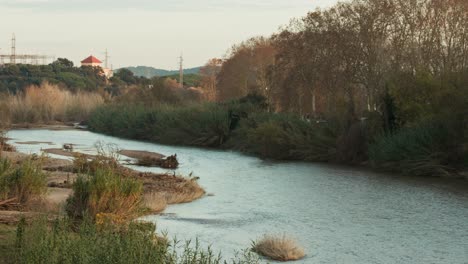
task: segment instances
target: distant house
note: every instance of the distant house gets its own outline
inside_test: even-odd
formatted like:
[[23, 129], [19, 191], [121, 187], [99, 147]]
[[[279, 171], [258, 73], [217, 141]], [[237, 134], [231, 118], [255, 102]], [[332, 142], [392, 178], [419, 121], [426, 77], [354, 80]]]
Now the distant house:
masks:
[[105, 76], [108, 78], [112, 77], [113, 75], [113, 70], [108, 68], [104, 68], [101, 66], [102, 62], [102, 61], [91, 55], [85, 59], [81, 61], [81, 66], [85, 66], [98, 67], [102, 68], [103, 71]]
[[97, 67], [101, 67], [102, 62], [98, 59], [92, 55], [81, 61], [81, 66], [88, 66]]

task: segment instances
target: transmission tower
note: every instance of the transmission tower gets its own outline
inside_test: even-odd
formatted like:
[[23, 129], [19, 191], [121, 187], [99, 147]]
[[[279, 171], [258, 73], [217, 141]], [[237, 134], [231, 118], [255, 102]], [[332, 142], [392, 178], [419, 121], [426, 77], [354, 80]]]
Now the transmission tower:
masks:
[[10, 62], [10, 63], [15, 64], [16, 64], [16, 38], [14, 33], [13, 33], [11, 41], [11, 52], [10, 57], [11, 55]]
[[183, 57], [181, 53], [181, 56], [179, 58], [179, 79], [180, 87], [183, 88], [183, 74], [184, 76], [183, 69]]
[[105, 55], [105, 59], [104, 64], [105, 62], [105, 67], [107, 70], [108, 66], [109, 57], [110, 57], [108, 54], [108, 50], [106, 49], [104, 53]]
[[40, 61], [42, 61], [42, 64], [46, 64], [47, 60], [54, 59], [56, 58], [49, 56], [37, 54], [17, 54], [16, 47], [16, 37], [14, 33], [12, 34], [11, 43], [11, 54], [0, 54], [0, 64], [3, 65], [5, 64], [5, 60], [9, 61], [10, 64], [22, 63], [25, 64], [39, 64]]

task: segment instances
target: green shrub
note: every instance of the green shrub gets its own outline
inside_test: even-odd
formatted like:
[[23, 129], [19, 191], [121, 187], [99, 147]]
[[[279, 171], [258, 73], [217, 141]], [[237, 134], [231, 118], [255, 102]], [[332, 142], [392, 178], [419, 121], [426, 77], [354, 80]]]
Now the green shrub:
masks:
[[143, 209], [142, 200], [142, 194], [143, 192], [142, 183], [134, 179], [125, 177], [117, 172], [116, 170], [109, 167], [102, 166], [98, 168], [89, 175], [78, 177], [73, 186], [74, 193], [67, 201], [66, 210], [68, 214], [72, 219], [81, 220], [86, 216], [90, 217], [94, 220], [103, 223], [107, 220], [117, 224], [122, 224], [127, 222], [140, 214]]
[[39, 161], [28, 159], [23, 161], [18, 165], [13, 165], [6, 159], [0, 159], [0, 200], [5, 200], [11, 198], [17, 198], [17, 201], [23, 204], [33, 199], [46, 193], [47, 189], [46, 181], [47, 175], [43, 172]]

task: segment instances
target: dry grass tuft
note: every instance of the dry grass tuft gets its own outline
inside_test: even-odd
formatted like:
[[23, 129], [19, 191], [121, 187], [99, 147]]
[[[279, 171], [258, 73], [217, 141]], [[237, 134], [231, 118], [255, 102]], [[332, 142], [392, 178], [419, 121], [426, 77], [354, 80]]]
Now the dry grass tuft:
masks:
[[166, 192], [165, 196], [168, 204], [173, 204], [186, 203], [191, 202], [204, 196], [206, 191], [193, 179], [185, 179], [182, 182], [178, 183], [174, 191], [170, 192]]
[[151, 192], [149, 193], [145, 193], [143, 196], [143, 202], [144, 206], [148, 208], [151, 212], [155, 213], [162, 212], [167, 206], [166, 198], [164, 194], [156, 192]]
[[162, 212], [166, 208], [168, 204], [175, 204], [186, 203], [191, 202], [200, 198], [204, 196], [205, 192], [203, 188], [199, 186], [196, 181], [183, 178], [179, 178], [183, 181], [177, 183], [174, 181], [167, 182], [172, 186], [167, 186], [166, 190], [158, 188], [145, 192], [143, 199], [146, 207], [153, 212]]
[[297, 243], [293, 239], [286, 236], [285, 235], [281, 236], [265, 235], [264, 237], [257, 241], [253, 243], [252, 250], [257, 253], [261, 255], [269, 258], [273, 260], [284, 261], [289, 261], [302, 259], [305, 255], [303, 248], [297, 245]]

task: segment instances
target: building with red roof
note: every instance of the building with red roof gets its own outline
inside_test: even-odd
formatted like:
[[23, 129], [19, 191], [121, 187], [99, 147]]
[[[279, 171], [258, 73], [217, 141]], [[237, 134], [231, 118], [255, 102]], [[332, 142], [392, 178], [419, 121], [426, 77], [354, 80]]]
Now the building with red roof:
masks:
[[113, 75], [113, 70], [108, 68], [104, 68], [101, 66], [102, 62], [94, 56], [91, 55], [85, 59], [81, 61], [81, 66], [87, 66], [96, 67], [100, 67], [102, 70], [104, 75], [108, 78], [112, 77]]
[[91, 55], [85, 59], [81, 61], [81, 65], [84, 66], [101, 67], [101, 61], [95, 57]]

